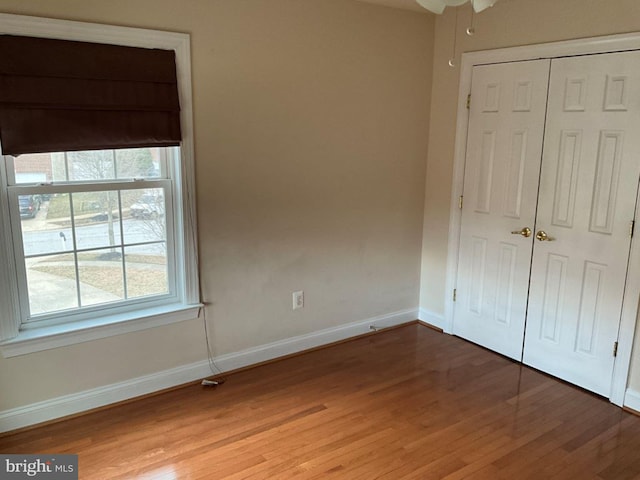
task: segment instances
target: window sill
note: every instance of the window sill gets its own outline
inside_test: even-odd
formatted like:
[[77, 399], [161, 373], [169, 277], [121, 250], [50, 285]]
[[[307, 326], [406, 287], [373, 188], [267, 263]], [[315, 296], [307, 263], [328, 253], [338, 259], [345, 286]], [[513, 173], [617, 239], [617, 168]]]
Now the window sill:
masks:
[[146, 309], [133, 312], [66, 324], [31, 329], [22, 331], [15, 337], [0, 343], [0, 351], [3, 357], [8, 358], [104, 338], [194, 319], [198, 318], [199, 311], [202, 304], [189, 305], [176, 304]]

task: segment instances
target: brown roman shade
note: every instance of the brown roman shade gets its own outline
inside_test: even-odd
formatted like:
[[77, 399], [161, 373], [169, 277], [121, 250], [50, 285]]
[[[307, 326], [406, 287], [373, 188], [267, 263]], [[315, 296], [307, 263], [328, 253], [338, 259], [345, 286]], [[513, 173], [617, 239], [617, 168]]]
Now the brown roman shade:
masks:
[[181, 139], [175, 55], [174, 51], [18, 36], [0, 35], [0, 138], [3, 154], [16, 155], [30, 153], [178, 145]]

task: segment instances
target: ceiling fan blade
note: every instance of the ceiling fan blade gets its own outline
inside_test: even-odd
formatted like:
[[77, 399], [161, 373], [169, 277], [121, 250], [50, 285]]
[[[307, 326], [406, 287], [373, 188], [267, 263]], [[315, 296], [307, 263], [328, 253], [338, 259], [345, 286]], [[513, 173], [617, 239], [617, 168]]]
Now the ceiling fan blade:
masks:
[[416, 0], [416, 2], [424, 8], [436, 14], [442, 14], [446, 6], [443, 0]]
[[[459, 6], [470, 1], [471, 0], [416, 0], [416, 2], [424, 8], [436, 14], [442, 14], [444, 10], [447, 6]], [[494, 5], [499, 0], [473, 0], [472, 3], [475, 12], [480, 12]]]
[[493, 6], [498, 0], [473, 0], [472, 4], [475, 11], [476, 12], [480, 12], [488, 8]]
[[447, 7], [448, 6], [456, 7], [464, 4], [469, 2], [469, 0], [443, 0]]

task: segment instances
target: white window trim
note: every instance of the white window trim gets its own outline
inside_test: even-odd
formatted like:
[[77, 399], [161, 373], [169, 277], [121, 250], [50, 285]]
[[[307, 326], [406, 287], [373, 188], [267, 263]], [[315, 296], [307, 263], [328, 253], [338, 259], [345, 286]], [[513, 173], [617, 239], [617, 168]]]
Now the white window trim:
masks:
[[[20, 330], [20, 308], [16, 276], [16, 262], [12, 246], [11, 232], [4, 228], [0, 233], [0, 264], [8, 267], [0, 269], [0, 338], [11, 338], [0, 343], [0, 351], [4, 357], [11, 357], [126, 333], [197, 318], [200, 311], [196, 232], [193, 126], [191, 78], [190, 38], [188, 34], [16, 15], [0, 13], [0, 34], [7, 34], [102, 43], [136, 47], [169, 49], [175, 51], [179, 98], [181, 107], [180, 119], [183, 139], [180, 146], [181, 158], [179, 163], [180, 173], [175, 178], [180, 180], [180, 188], [175, 190], [175, 204], [182, 206], [181, 227], [176, 227], [177, 279], [182, 278], [182, 286], [178, 285], [181, 299], [178, 303], [121, 314], [103, 316], [96, 319], [25, 330]], [[10, 225], [7, 194], [0, 196], [0, 225]], [[4, 168], [0, 168], [0, 175], [5, 176]], [[6, 178], [1, 178], [3, 182], [6, 186]]]
[[122, 314], [106, 316], [96, 320], [88, 320], [70, 323], [66, 323], [22, 331], [18, 336], [2, 343], [1, 347], [3, 356], [7, 358], [99, 339], [122, 334], [129, 333], [197, 318], [200, 310], [200, 305], [169, 305], [165, 306], [137, 310], [134, 314]]

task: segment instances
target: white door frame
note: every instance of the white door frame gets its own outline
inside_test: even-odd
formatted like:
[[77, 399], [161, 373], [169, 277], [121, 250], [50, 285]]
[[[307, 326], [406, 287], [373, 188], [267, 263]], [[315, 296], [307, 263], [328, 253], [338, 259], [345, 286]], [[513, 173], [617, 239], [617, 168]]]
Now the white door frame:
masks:
[[[467, 96], [471, 90], [472, 71], [474, 66], [478, 65], [591, 54], [633, 50], [640, 50], [640, 33], [632, 33], [534, 45], [466, 53], [462, 55], [458, 101], [455, 150], [448, 238], [447, 272], [446, 277], [444, 329], [445, 333], [453, 333], [453, 313], [454, 305], [452, 292], [456, 288], [461, 220], [461, 211], [459, 207], [459, 198], [462, 194], [463, 190], [468, 122]], [[640, 293], [640, 275], [628, 275], [623, 300], [623, 308], [620, 326], [618, 351], [614, 368], [610, 401], [619, 406], [623, 406], [629, 372]], [[632, 241], [628, 272], [640, 272], [640, 244], [637, 234]], [[635, 209], [640, 212], [640, 200]]]

